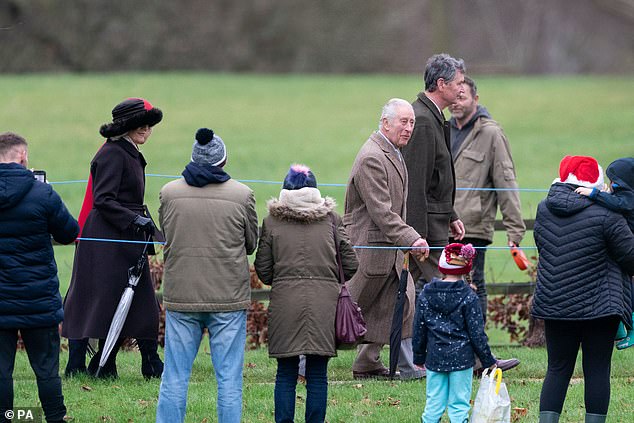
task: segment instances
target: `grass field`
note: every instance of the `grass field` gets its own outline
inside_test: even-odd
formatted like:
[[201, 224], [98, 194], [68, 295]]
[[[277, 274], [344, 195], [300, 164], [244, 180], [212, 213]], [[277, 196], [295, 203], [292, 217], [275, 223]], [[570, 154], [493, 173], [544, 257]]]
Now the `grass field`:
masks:
[[[99, 125], [110, 121], [110, 109], [125, 97], [142, 95], [164, 111], [164, 118], [143, 150], [150, 174], [179, 175], [190, 156], [194, 133], [201, 126], [211, 127], [225, 140], [229, 153], [228, 172], [236, 179], [281, 181], [291, 162], [304, 162], [313, 168], [319, 183], [345, 183], [356, 152], [377, 124], [381, 106], [392, 96], [411, 100], [421, 89], [421, 77], [398, 75], [349, 76], [243, 75], [182, 73], [130, 74], [117, 74], [0, 76], [0, 101], [1, 131], [10, 130], [24, 135], [30, 142], [30, 166], [47, 171], [50, 182], [86, 180], [90, 160], [103, 141], [98, 134]], [[504, 128], [509, 137], [521, 188], [546, 189], [556, 176], [559, 160], [566, 154], [593, 155], [605, 166], [614, 158], [634, 155], [634, 99], [634, 77], [477, 77], [481, 101]], [[329, 422], [417, 421], [423, 407], [423, 385], [419, 382], [369, 382], [360, 385], [350, 379], [352, 356], [348, 351], [332, 361]], [[127, 353], [120, 358], [121, 379], [113, 383], [76, 379], [65, 382], [64, 389], [71, 415], [79, 422], [108, 421], [153, 421], [159, 382], [145, 383], [139, 374], [139, 354]], [[521, 368], [507, 375], [514, 406], [528, 408], [528, 416], [520, 421], [536, 421], [540, 384], [545, 370], [545, 352], [541, 350], [512, 349], [495, 351], [502, 357], [517, 356], [524, 360]], [[247, 361], [256, 364], [245, 369], [245, 421], [272, 421], [274, 365], [266, 356], [266, 351], [248, 352]], [[631, 350], [615, 355], [611, 421], [629, 421], [634, 410], [629, 399], [634, 396]], [[214, 397], [207, 356], [201, 351], [190, 388], [190, 421], [215, 421]], [[527, 280], [527, 276], [517, 270], [506, 251], [490, 251], [487, 255], [489, 281]], [[24, 354], [19, 354], [16, 372], [16, 405], [34, 405], [36, 400], [33, 378]], [[53, 185], [74, 215], [78, 214], [85, 187], [84, 182]], [[576, 381], [571, 387], [564, 421], [582, 422], [583, 387]], [[73, 258], [73, 247], [56, 247], [62, 294], [67, 290]], [[278, 193], [281, 184], [249, 183], [256, 195], [260, 219], [265, 215], [265, 201]], [[146, 202], [156, 213], [160, 187], [170, 179], [166, 177], [147, 177]], [[544, 192], [522, 192], [523, 217], [532, 218]], [[322, 193], [336, 198], [342, 212], [344, 187], [322, 187]], [[504, 245], [504, 233], [497, 234], [494, 245]], [[522, 246], [534, 245], [529, 232]]]
[[[12, 130], [25, 136], [30, 142], [30, 163], [32, 167], [47, 170], [50, 182], [86, 180], [91, 158], [103, 141], [98, 134], [99, 125], [111, 120], [110, 111], [116, 103], [128, 96], [144, 96], [164, 111], [164, 118], [143, 150], [148, 161], [147, 174], [179, 175], [190, 156], [194, 133], [201, 126], [211, 127], [225, 140], [229, 153], [227, 170], [235, 179], [281, 181], [291, 162], [303, 162], [312, 167], [320, 183], [345, 183], [357, 150], [377, 125], [381, 106], [392, 96], [411, 100], [421, 90], [421, 77], [387, 75], [323, 76], [173, 73], [137, 74], [117, 74], [0, 76], [2, 130]], [[565, 154], [593, 155], [605, 166], [615, 158], [634, 154], [632, 123], [634, 119], [634, 77], [497, 77], [476, 75], [481, 102], [502, 125], [509, 138], [521, 188], [546, 189], [556, 175], [559, 161]], [[490, 251], [487, 256], [489, 281], [527, 280], [526, 276], [517, 270], [506, 251]], [[85, 187], [84, 182], [54, 185], [74, 215], [78, 214]], [[73, 257], [71, 247], [56, 248], [62, 292], [67, 289]], [[280, 192], [278, 184], [249, 183], [256, 193], [259, 217], [264, 217], [266, 200]], [[146, 201], [156, 213], [160, 187], [171, 179], [164, 177], [147, 177]], [[541, 192], [521, 192], [524, 217], [533, 217], [537, 204], [545, 195]], [[322, 187], [323, 194], [335, 197], [342, 212], [344, 191], [343, 187]], [[504, 245], [504, 234], [499, 232], [493, 245]], [[532, 246], [532, 236], [529, 232], [523, 245]]]
[[[329, 363], [329, 396], [327, 421], [331, 423], [386, 423], [419, 422], [424, 406], [425, 381], [353, 381], [350, 369], [354, 356], [353, 351], [344, 351]], [[128, 352], [118, 354], [119, 379], [114, 381], [97, 381], [84, 377], [63, 380], [63, 388], [69, 415], [74, 418], [73, 422], [115, 422], [142, 423], [154, 421], [159, 389], [159, 380], [145, 381], [140, 374], [140, 357], [138, 353]], [[525, 409], [527, 414], [513, 421], [534, 422], [538, 421], [540, 389], [545, 372], [546, 354], [545, 349], [507, 348], [494, 348], [493, 352], [502, 357], [516, 356], [523, 361], [520, 366], [504, 374], [513, 407]], [[273, 393], [276, 361], [268, 358], [266, 349], [247, 352], [245, 359], [243, 405], [243, 419], [245, 423], [273, 421]], [[217, 422], [215, 405], [216, 389], [209, 357], [208, 343], [204, 341], [194, 366], [190, 384], [186, 422]], [[634, 371], [632, 367], [634, 349], [614, 352], [612, 371], [612, 391], [608, 422], [630, 422], [634, 407], [631, 400], [634, 396]], [[15, 405], [24, 407], [37, 405], [37, 396], [34, 378], [25, 353], [20, 353], [17, 358], [15, 377]], [[569, 390], [561, 419], [562, 423], [580, 423], [584, 421], [582, 373], [578, 362]], [[297, 391], [296, 421], [302, 422], [306, 395], [305, 389], [300, 385]], [[67, 352], [61, 352], [62, 369], [67, 359]], [[479, 382], [474, 380], [474, 397]], [[449, 422], [445, 415], [443, 423]]]

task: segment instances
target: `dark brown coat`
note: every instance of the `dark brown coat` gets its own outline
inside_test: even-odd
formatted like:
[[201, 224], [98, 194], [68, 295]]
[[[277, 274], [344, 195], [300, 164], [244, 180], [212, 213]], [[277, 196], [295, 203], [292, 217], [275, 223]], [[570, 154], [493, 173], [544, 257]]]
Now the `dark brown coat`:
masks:
[[337, 223], [337, 235], [345, 277], [349, 279], [355, 272], [358, 264], [355, 253], [342, 226], [340, 217], [333, 212], [335, 202], [327, 197], [325, 203], [309, 211], [299, 211], [277, 200], [270, 201], [268, 205], [270, 215], [264, 219], [254, 267], [260, 279], [271, 286], [268, 329], [269, 341], [269, 356], [274, 357], [289, 357], [304, 354], [327, 356], [336, 356], [335, 335], [334, 329], [337, 298], [340, 290], [334, 240], [330, 213], [334, 216]]
[[407, 222], [424, 238], [432, 245], [446, 245], [448, 237], [449, 222], [455, 220], [457, 216], [453, 208], [455, 193], [455, 175], [453, 161], [451, 155], [448, 123], [435, 105], [422, 91], [412, 105], [415, 113], [416, 123], [409, 143], [403, 149], [403, 155], [409, 174], [409, 194], [407, 202], [408, 213]]
[[[81, 241], [77, 244], [71, 282], [64, 304], [65, 318], [61, 334], [70, 339], [93, 338], [105, 338], [115, 311], [128, 279], [128, 268], [136, 263], [143, 250], [143, 244], [89, 241]], [[122, 240], [143, 240], [143, 234], [135, 231], [131, 223], [137, 215], [142, 214], [145, 184], [144, 170], [146, 162], [142, 154], [129, 142], [123, 139], [108, 140], [91, 161], [94, 203], [83, 229], [81, 238], [96, 238]], [[158, 305], [147, 264], [138, 284], [126, 322], [120, 336], [141, 339], [156, 339], [158, 332]]]

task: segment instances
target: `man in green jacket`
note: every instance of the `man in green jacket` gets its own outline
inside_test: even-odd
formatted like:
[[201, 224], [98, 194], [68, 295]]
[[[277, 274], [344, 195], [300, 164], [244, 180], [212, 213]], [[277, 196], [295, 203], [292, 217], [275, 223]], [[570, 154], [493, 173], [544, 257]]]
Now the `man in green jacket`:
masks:
[[165, 365], [161, 383], [157, 411], [157, 422], [184, 422], [188, 382], [204, 329], [208, 328], [211, 356], [218, 384], [217, 421], [223, 423], [237, 423], [241, 421], [242, 399], [242, 374], [246, 336], [246, 313], [250, 303], [250, 276], [247, 255], [252, 254], [257, 246], [258, 224], [253, 193], [248, 187], [232, 179], [224, 170], [227, 159], [226, 147], [222, 139], [205, 127], [197, 131], [192, 153], [192, 159], [183, 172], [183, 178], [166, 184], [160, 191], [159, 219], [166, 236], [164, 279], [164, 305], [166, 310], [165, 337]]
[[[450, 120], [451, 130], [451, 147], [457, 182], [459, 188], [456, 194], [455, 207], [465, 226], [466, 234], [462, 241], [480, 247], [474, 263], [473, 280], [477, 287], [477, 291], [485, 321], [487, 309], [487, 297], [484, 274], [486, 246], [493, 242], [494, 224], [498, 207], [500, 208], [510, 247], [519, 245], [526, 231], [522, 216], [516, 175], [508, 141], [502, 129], [497, 122], [492, 119], [486, 108], [478, 104], [477, 86], [470, 77], [465, 77], [465, 92], [460, 95], [457, 102], [448, 107], [453, 116]], [[488, 190], [473, 189], [482, 187]]]
[[[493, 240], [495, 219], [498, 207], [500, 208], [510, 247], [518, 246], [525, 233], [525, 225], [522, 216], [516, 175], [508, 141], [502, 129], [497, 122], [492, 119], [485, 107], [478, 105], [477, 87], [472, 79], [465, 76], [465, 89], [456, 102], [450, 105], [451, 149], [458, 188], [454, 206], [464, 223], [466, 233], [461, 243], [469, 243], [478, 248], [473, 265], [472, 279], [476, 286], [482, 312], [485, 323], [487, 314], [487, 294], [484, 274], [486, 248]], [[518, 365], [520, 360], [512, 359], [498, 360], [497, 365], [503, 370], [508, 370]]]

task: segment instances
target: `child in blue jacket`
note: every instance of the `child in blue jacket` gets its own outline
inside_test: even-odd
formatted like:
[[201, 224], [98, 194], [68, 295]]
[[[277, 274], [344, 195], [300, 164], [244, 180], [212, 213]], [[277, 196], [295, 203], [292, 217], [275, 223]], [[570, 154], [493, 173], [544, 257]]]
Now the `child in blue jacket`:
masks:
[[417, 300], [413, 339], [414, 363], [418, 365], [425, 365], [427, 370], [426, 383], [426, 402], [422, 419], [423, 423], [438, 423], [447, 408], [451, 423], [461, 423], [468, 422], [475, 355], [480, 359], [484, 367], [494, 368], [496, 361], [490, 350], [487, 337], [484, 331], [484, 322], [477, 295], [463, 277], [469, 274], [476, 251], [471, 244], [452, 243], [445, 247], [438, 263], [439, 271], [444, 275], [442, 279], [435, 278], [424, 287]]
[[[606, 170], [606, 174], [610, 180], [610, 184], [607, 191], [603, 191], [593, 188], [580, 187], [576, 189], [577, 193], [587, 196], [598, 204], [608, 209], [624, 215], [632, 232], [634, 232], [634, 158], [628, 157], [618, 159], [611, 163]], [[624, 349], [634, 345], [634, 329], [626, 332], [623, 323], [620, 323], [619, 330], [617, 348]], [[632, 301], [634, 306], [634, 295]]]

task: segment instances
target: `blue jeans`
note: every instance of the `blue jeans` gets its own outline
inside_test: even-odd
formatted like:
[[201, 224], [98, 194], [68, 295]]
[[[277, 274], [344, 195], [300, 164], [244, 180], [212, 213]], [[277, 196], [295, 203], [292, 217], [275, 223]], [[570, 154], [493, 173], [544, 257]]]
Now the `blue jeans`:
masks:
[[211, 357], [218, 386], [217, 411], [218, 423], [239, 423], [241, 419], [242, 405], [242, 388], [244, 353], [246, 338], [246, 310], [230, 312], [210, 312], [182, 313], [167, 310], [166, 314], [165, 347], [165, 365], [160, 388], [156, 422], [174, 423], [183, 422], [185, 417], [188, 385], [194, 360], [197, 354], [203, 335], [203, 329], [208, 328]]
[[[306, 388], [307, 392], [305, 416], [306, 423], [324, 423], [326, 414], [328, 384], [327, 377], [327, 369], [329, 357], [313, 355], [306, 355]], [[299, 356], [285, 358], [279, 358], [274, 391], [275, 413], [275, 423], [294, 423], [297, 376], [298, 378]]]
[[463, 423], [468, 422], [472, 389], [473, 368], [469, 368], [461, 371], [445, 372], [437, 372], [427, 369], [426, 380], [426, 402], [424, 411], [422, 418], [422, 423], [438, 423], [446, 409], [451, 423]]

